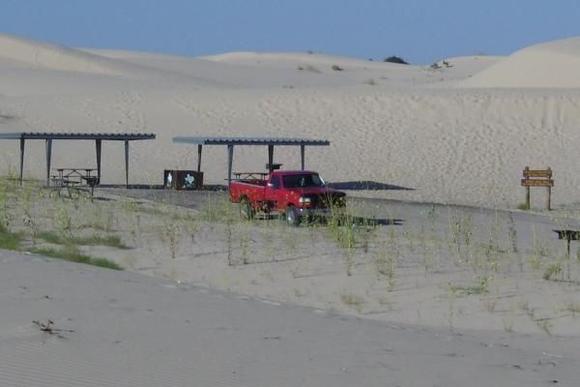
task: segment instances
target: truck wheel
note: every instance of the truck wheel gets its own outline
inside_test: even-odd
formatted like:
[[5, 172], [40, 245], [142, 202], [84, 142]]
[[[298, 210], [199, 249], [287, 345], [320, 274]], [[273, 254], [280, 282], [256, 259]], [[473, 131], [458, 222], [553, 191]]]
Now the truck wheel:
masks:
[[242, 219], [247, 220], [251, 220], [254, 218], [255, 212], [251, 204], [247, 198], [242, 198], [240, 202], [240, 215]]
[[288, 206], [285, 212], [285, 219], [289, 226], [298, 226], [300, 223], [300, 216], [298, 212], [295, 208], [294, 206]]

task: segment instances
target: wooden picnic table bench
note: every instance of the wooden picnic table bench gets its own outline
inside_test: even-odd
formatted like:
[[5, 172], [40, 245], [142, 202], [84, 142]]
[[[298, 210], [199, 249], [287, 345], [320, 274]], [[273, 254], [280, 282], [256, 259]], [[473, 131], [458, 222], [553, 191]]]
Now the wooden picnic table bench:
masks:
[[99, 184], [99, 177], [94, 175], [97, 169], [91, 168], [56, 168], [57, 175], [52, 175], [51, 178], [52, 185], [61, 197], [63, 189], [67, 191], [69, 197], [73, 198], [72, 194], [74, 190], [78, 193], [81, 191], [88, 191], [93, 196], [95, 186]]

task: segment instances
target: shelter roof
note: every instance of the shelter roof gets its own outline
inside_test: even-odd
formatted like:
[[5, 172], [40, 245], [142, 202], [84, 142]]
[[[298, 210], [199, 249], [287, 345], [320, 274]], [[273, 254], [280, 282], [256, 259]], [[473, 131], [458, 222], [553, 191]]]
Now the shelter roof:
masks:
[[15, 132], [11, 133], [0, 133], [0, 140], [37, 139], [40, 140], [96, 140], [119, 141], [148, 140], [151, 139], [155, 139], [156, 135], [148, 133], [91, 133], [69, 132]]
[[290, 145], [298, 146], [302, 145], [315, 146], [327, 146], [331, 143], [327, 140], [315, 139], [276, 137], [173, 137], [173, 142], [198, 145], [281, 145], [285, 146]]

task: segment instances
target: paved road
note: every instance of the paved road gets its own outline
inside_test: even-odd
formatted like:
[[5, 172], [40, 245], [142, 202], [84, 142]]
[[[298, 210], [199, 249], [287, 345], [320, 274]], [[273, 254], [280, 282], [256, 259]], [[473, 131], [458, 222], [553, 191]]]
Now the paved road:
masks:
[[[417, 233], [426, 230], [435, 229], [442, 241], [449, 237], [451, 225], [456, 222], [470, 222], [474, 239], [487, 243], [492, 233], [505, 244], [511, 244], [509, 228], [513, 228], [518, 250], [522, 252], [532, 251], [534, 245], [541, 244], [555, 254], [564, 254], [566, 250], [566, 243], [558, 240], [558, 235], [552, 230], [566, 228], [580, 230], [580, 220], [568, 219], [560, 212], [542, 213], [496, 210], [472, 207], [420, 203], [381, 199], [372, 199], [351, 197], [348, 204], [355, 214], [367, 219], [378, 219], [389, 226], [393, 226], [400, 231], [405, 230]], [[139, 189], [135, 190], [117, 189], [104, 189], [99, 192], [123, 195], [139, 199], [146, 199], [200, 210], [210, 202], [214, 205], [220, 201], [227, 201], [227, 192], [197, 191], [180, 191]], [[575, 254], [577, 246], [573, 243], [572, 253]]]

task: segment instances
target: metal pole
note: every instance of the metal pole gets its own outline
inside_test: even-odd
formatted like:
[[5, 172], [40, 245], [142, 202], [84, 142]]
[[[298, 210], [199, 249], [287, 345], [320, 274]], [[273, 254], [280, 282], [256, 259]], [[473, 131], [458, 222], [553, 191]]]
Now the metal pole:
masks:
[[25, 144], [25, 139], [22, 137], [21, 136], [20, 143], [20, 185], [22, 185], [23, 181], [23, 171], [24, 164]]
[[47, 139], [46, 142], [46, 185], [49, 186], [50, 180], [51, 161], [52, 151], [52, 139]]
[[268, 165], [269, 173], [272, 173], [273, 169], [273, 162], [274, 146], [272, 145], [268, 145]]
[[197, 172], [200, 172], [201, 170], [202, 151], [202, 145], [200, 144], [198, 144], [198, 151], [197, 168]]
[[97, 184], [100, 184], [101, 173], [102, 147], [102, 140], [98, 139], [95, 142], [96, 148], [96, 152], [97, 172]]
[[301, 157], [301, 170], [305, 170], [305, 145], [300, 145]]
[[230, 182], [231, 183], [232, 172], [233, 158], [234, 149], [234, 145], [230, 144], [227, 146], [228, 152], [228, 189], [229, 187]]
[[126, 182], [126, 188], [130, 187], [129, 186], [129, 142], [128, 140], [125, 140], [125, 162]]

